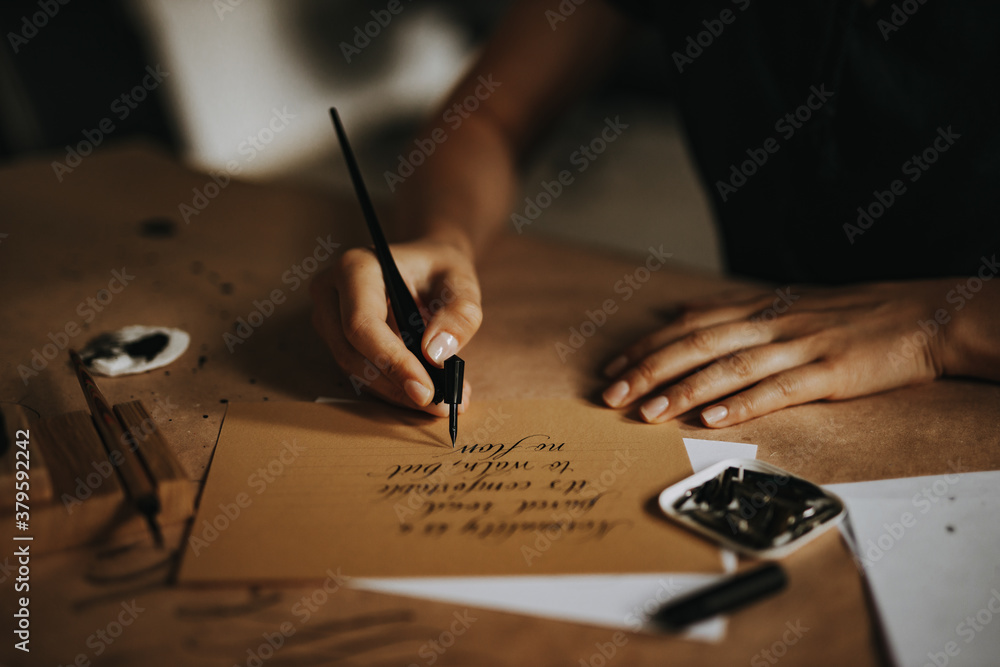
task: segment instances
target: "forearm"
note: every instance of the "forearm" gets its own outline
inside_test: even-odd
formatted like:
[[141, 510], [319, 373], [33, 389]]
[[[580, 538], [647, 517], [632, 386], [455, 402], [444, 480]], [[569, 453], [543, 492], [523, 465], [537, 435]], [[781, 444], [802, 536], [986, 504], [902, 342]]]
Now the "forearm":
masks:
[[522, 155], [568, 104], [605, 75], [630, 26], [616, 10], [600, 1], [577, 6], [571, 19], [554, 29], [546, 18], [549, 0], [520, 0], [514, 3], [474, 66], [422, 130], [419, 145], [436, 147], [397, 189], [397, 217], [410, 237], [432, 237], [471, 251], [480, 250], [505, 221], [518, 186], [517, 165]]
[[450, 129], [438, 113], [419, 135], [432, 142], [432, 134], [436, 132], [438, 138], [444, 137], [432, 155], [399, 186], [396, 195], [397, 218], [407, 236], [430, 238], [454, 245], [468, 254], [478, 253], [503, 224], [518, 186], [515, 150], [496, 125], [482, 115], [470, 114], [457, 129]]

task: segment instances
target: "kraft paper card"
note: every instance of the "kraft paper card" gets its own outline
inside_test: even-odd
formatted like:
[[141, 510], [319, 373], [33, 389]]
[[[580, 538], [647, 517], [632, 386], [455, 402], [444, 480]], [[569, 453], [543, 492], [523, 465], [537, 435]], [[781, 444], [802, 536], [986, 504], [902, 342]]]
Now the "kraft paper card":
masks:
[[377, 403], [298, 403], [230, 404], [184, 556], [180, 581], [208, 583], [323, 579], [331, 572], [360, 577], [514, 575], [649, 572], [721, 572], [718, 548], [668, 522], [650, 507], [661, 490], [693, 472], [675, 425], [650, 426], [581, 400], [475, 402], [460, 419], [458, 446], [451, 448], [446, 422]]

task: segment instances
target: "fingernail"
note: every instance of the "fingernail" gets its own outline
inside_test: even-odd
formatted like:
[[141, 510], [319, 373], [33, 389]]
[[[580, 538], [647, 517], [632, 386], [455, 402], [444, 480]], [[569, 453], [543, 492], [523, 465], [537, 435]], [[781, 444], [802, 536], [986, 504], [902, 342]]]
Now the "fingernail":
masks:
[[725, 419], [728, 415], [728, 409], [722, 405], [716, 405], [703, 411], [701, 415], [704, 422], [708, 424], [714, 424]]
[[427, 353], [431, 360], [440, 365], [447, 359], [454, 355], [457, 351], [458, 347], [458, 341], [454, 336], [446, 332], [441, 332], [434, 337], [427, 346]]
[[610, 407], [619, 407], [629, 391], [629, 385], [624, 381], [618, 381], [605, 390], [603, 394], [603, 398]]
[[429, 403], [433, 396], [433, 392], [428, 388], [419, 382], [411, 379], [404, 382], [404, 390], [407, 395], [413, 402], [422, 407]]
[[662, 415], [666, 410], [669, 405], [668, 399], [664, 396], [659, 396], [649, 401], [642, 407], [640, 411], [643, 417], [647, 421], [651, 421]]
[[612, 377], [619, 375], [623, 369], [624, 370], [628, 363], [628, 359], [623, 355], [617, 358], [606, 366], [604, 370], [605, 376]]

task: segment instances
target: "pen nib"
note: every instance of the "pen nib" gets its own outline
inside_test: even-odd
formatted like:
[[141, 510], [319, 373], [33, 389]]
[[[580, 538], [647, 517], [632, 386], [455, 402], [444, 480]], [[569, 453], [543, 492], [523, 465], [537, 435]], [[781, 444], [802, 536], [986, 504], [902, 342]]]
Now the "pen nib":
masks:
[[449, 407], [450, 434], [453, 448], [455, 448], [457, 436], [457, 405], [452, 403]]

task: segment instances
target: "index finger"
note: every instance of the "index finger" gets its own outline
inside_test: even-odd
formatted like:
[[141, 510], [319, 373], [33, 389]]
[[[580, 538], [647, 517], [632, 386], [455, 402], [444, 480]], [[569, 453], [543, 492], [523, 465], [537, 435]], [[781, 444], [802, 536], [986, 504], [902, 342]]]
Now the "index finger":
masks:
[[357, 352], [374, 363], [389, 380], [406, 391], [407, 395], [420, 407], [427, 406], [435, 393], [430, 377], [419, 361], [387, 323], [388, 313], [387, 298], [381, 269], [373, 254], [366, 250], [352, 251], [344, 254], [335, 284], [340, 297], [340, 308], [344, 335]]

